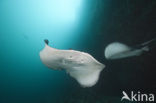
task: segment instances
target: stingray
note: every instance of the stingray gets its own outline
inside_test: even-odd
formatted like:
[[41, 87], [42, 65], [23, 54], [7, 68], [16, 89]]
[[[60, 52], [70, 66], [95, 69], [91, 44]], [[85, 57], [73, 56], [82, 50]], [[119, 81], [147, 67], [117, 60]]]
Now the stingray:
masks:
[[146, 42], [139, 45], [134, 46], [136, 47], [131, 47], [119, 42], [114, 42], [110, 44], [107, 46], [106, 47], [104, 53], [106, 59], [119, 59], [135, 56], [139, 56], [145, 52], [149, 51], [151, 48], [155, 46], [156, 42], [156, 38], [155, 38], [151, 40]]
[[105, 65], [96, 60], [94, 57], [87, 53], [79, 51], [73, 50], [61, 50], [54, 48], [53, 48], [48, 45], [49, 41], [48, 40], [44, 40], [45, 42], [45, 47], [40, 52], [40, 58], [43, 63], [43, 64], [52, 69], [57, 70], [64, 70], [72, 77], [77, 80], [78, 83], [83, 87], [91, 87], [96, 84], [99, 78], [100, 72], [104, 69]]

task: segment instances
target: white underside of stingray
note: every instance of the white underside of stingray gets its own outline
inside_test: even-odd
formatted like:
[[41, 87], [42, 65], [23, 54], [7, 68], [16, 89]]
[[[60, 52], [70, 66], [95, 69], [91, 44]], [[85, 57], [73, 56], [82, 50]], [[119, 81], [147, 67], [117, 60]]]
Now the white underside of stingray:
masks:
[[141, 48], [137, 49], [132, 48], [124, 44], [118, 42], [114, 42], [110, 44], [105, 48], [104, 54], [107, 60], [108, 59], [118, 59], [130, 57], [134, 56], [138, 56], [142, 54], [144, 51], [148, 51], [149, 50], [148, 46], [145, 46]]
[[45, 45], [44, 50], [40, 51], [40, 58], [43, 63], [44, 64], [48, 67], [52, 69], [58, 70], [61, 69], [65, 69], [69, 75], [77, 80], [79, 84], [83, 87], [90, 87], [96, 84], [99, 78], [100, 73], [103, 69], [105, 66], [105, 65], [99, 62], [89, 54], [87, 53], [82, 52], [73, 50], [59, 50], [51, 47], [46, 44]]

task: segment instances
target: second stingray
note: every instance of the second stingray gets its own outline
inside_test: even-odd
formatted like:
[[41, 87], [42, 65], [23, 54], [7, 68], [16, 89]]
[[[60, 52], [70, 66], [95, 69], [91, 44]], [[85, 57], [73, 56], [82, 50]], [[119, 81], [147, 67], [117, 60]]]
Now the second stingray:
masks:
[[154, 47], [156, 47], [156, 38], [155, 38], [151, 40], [143, 43], [134, 47], [131, 47], [119, 42], [114, 42], [110, 44], [107, 46], [106, 47], [104, 52], [105, 58], [110, 60], [115, 59], [119, 59], [135, 56], [139, 56], [145, 52], [146, 52], [153, 48]]

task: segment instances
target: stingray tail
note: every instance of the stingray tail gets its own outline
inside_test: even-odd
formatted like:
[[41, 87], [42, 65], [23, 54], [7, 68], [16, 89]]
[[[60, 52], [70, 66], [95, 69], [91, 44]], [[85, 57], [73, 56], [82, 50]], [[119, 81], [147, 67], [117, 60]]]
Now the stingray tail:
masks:
[[156, 38], [154, 38], [150, 40], [139, 45], [142, 49], [142, 50], [147, 51], [149, 51], [149, 48], [151, 51], [152, 48], [156, 48]]
[[143, 46], [149, 45], [154, 43], [155, 41], [156, 43], [156, 38], [153, 39], [148, 41], [141, 44]]
[[150, 50], [149, 46], [146, 46], [141, 49], [144, 51], [149, 51]]

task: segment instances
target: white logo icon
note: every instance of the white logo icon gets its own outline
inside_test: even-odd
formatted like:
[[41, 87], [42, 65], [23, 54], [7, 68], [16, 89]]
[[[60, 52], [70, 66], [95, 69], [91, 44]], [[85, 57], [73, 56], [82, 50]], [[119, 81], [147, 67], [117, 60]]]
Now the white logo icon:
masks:
[[[155, 98], [154, 94], [150, 93], [152, 94], [148, 94], [142, 93], [139, 91], [135, 93], [134, 91], [131, 91], [131, 95], [127, 96], [129, 95], [124, 91], [123, 92], [122, 91], [123, 95], [121, 99], [122, 102], [125, 98], [125, 100], [134, 101], [140, 101], [141, 102], [146, 101], [153, 102]], [[129, 96], [130, 96], [130, 97], [129, 98]]]
[[122, 96], [121, 101], [124, 99], [126, 99], [130, 101], [131, 101], [129, 97], [128, 96], [125, 91], [121, 92], [123, 93], [123, 98]]

